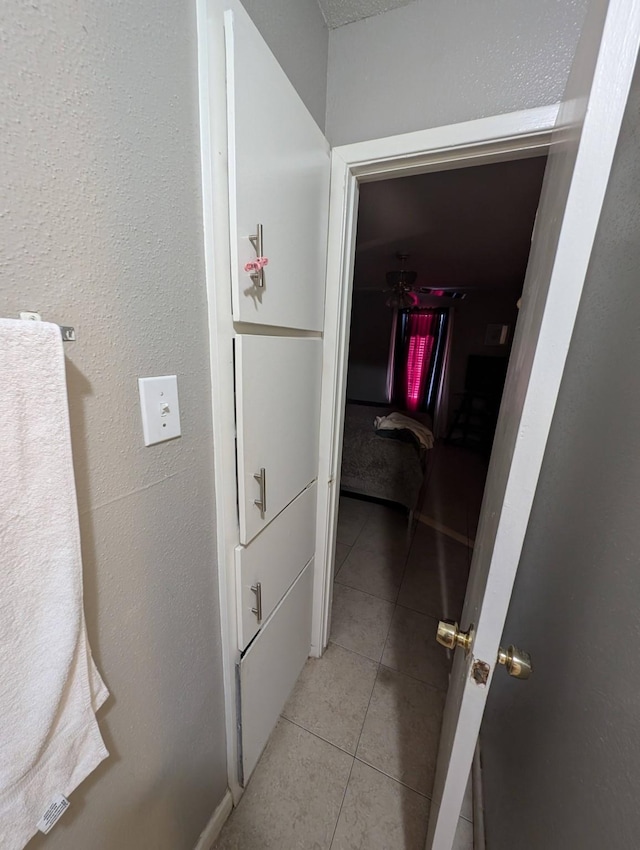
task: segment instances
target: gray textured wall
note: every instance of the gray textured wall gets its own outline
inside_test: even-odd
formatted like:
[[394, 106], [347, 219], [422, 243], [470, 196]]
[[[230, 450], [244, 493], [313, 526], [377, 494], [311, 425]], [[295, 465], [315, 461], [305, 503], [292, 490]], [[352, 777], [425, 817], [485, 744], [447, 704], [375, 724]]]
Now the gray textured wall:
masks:
[[[79, 341], [65, 346], [74, 457], [81, 522], [88, 631], [97, 661], [112, 696], [100, 713], [100, 724], [112, 756], [71, 796], [71, 808], [47, 838], [36, 838], [29, 847], [56, 850], [191, 850], [226, 788], [225, 740], [213, 517], [212, 447], [199, 159], [195, 4], [189, 0], [122, 1], [7, 0], [1, 11], [0, 92], [2, 182], [0, 316], [14, 316], [22, 309], [39, 309], [46, 319], [76, 326]], [[138, 376], [178, 374], [183, 438], [149, 448], [143, 447], [137, 389]]]
[[637, 846], [640, 818], [637, 789], [640, 784], [640, 618], [640, 400], [638, 370], [640, 359], [640, 239], [640, 160], [637, 153], [640, 130], [640, 77], [637, 70], [573, 337], [505, 631], [504, 641], [517, 643], [532, 653], [535, 674], [524, 684], [497, 673], [491, 692], [482, 734], [488, 845], [493, 850], [563, 850], [567, 848], [624, 850]]
[[586, 0], [482, 0], [417, 0], [409, 5], [330, 31], [326, 133], [333, 146], [397, 134], [556, 102], [561, 99], [586, 7]]
[[243, 5], [310, 112], [323, 131], [325, 126], [327, 83], [328, 31], [318, 3], [314, 0], [242, 0]]

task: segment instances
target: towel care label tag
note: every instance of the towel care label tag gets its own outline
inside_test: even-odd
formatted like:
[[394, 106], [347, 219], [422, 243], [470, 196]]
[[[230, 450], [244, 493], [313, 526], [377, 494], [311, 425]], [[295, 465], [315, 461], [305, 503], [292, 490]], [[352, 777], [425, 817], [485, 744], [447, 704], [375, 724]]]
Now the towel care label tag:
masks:
[[50, 831], [69, 806], [69, 801], [63, 795], [59, 794], [52, 801], [45, 812], [43, 816], [37, 825], [39, 831], [46, 834]]

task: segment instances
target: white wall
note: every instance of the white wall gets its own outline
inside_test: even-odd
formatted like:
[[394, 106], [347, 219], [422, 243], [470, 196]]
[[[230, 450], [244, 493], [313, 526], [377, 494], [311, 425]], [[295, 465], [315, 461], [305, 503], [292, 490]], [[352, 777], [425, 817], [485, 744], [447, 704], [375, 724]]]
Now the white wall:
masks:
[[326, 134], [333, 145], [392, 135], [557, 102], [562, 96], [586, 6], [586, 0], [417, 0], [412, 4], [330, 31], [329, 40]]
[[321, 129], [325, 127], [327, 81], [328, 31], [318, 3], [314, 0], [243, 0], [243, 5]]
[[[0, 316], [16, 316], [20, 309], [40, 310], [46, 319], [76, 326], [79, 341], [65, 346], [74, 457], [81, 524], [88, 631], [97, 661], [112, 695], [98, 717], [111, 755], [71, 797], [71, 808], [47, 838], [34, 838], [29, 850], [190, 850], [224, 793], [227, 781], [213, 513], [212, 442], [200, 187], [195, 4], [189, 0], [82, 0], [40, 0], [36, 3], [6, 0], [2, 11], [0, 172], [2, 271], [0, 282]], [[183, 437], [151, 448], [143, 447], [137, 389], [138, 376], [178, 374]]]

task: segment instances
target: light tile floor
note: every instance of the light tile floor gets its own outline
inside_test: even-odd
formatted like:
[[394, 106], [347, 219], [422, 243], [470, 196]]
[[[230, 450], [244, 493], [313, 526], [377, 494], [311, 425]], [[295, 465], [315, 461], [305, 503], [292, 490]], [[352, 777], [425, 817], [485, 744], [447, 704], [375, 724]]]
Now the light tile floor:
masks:
[[[225, 826], [216, 847], [229, 850], [424, 850], [440, 728], [450, 664], [447, 654], [434, 640], [438, 617], [460, 617], [472, 550], [455, 538], [419, 521], [410, 534], [405, 516], [392, 508], [353, 498], [341, 498], [336, 551], [331, 641], [322, 659], [309, 659], [274, 731], [240, 803]], [[469, 538], [476, 528], [477, 486], [466, 487], [469, 502], [464, 509], [452, 502], [451, 488], [435, 502], [440, 523]], [[437, 481], [447, 481], [446, 464], [460, 465], [459, 452], [444, 449], [427, 487], [426, 514], [438, 491]], [[467, 787], [454, 850], [471, 850], [473, 842], [471, 793]]]

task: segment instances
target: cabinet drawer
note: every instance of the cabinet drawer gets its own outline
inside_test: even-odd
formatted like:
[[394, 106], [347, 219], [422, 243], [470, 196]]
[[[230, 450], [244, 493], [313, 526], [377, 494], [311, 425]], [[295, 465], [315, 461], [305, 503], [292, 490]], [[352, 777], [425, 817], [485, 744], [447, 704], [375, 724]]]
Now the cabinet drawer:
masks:
[[296, 578], [313, 555], [315, 547], [316, 501], [316, 486], [315, 481], [301, 493], [256, 537], [246, 546], [236, 546], [235, 558], [238, 607], [238, 640], [241, 651], [246, 648]]
[[239, 690], [241, 696], [240, 717], [242, 728], [242, 745], [241, 760], [243, 785], [247, 782], [308, 657], [311, 637], [310, 631], [313, 584], [313, 558], [296, 580], [245, 654], [237, 667]]

